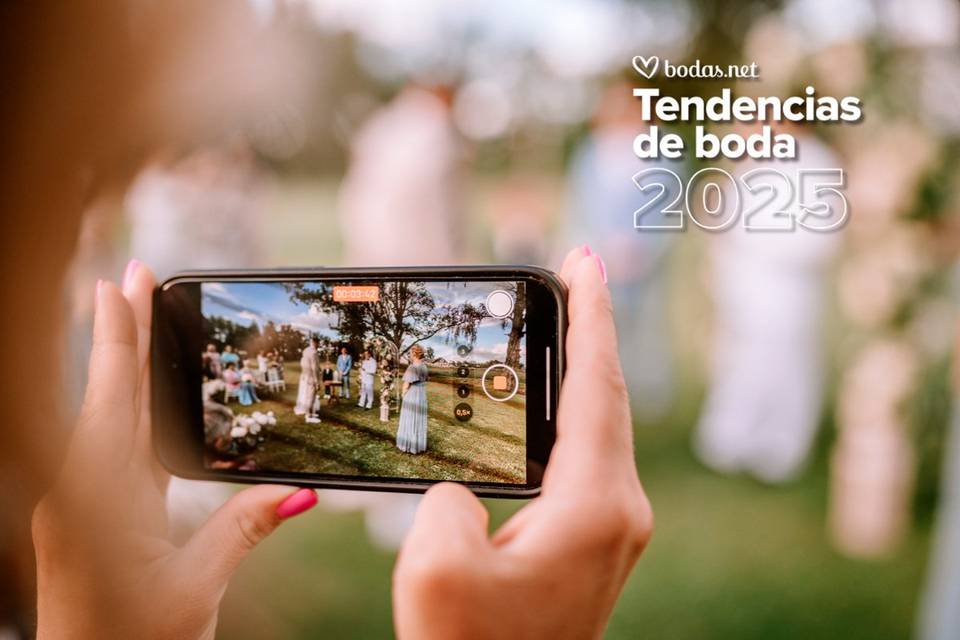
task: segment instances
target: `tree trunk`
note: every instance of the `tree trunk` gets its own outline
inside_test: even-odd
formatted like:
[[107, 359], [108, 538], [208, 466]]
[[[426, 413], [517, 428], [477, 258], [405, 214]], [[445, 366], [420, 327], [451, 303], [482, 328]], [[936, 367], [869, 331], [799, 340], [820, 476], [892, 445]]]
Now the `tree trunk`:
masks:
[[508, 340], [506, 355], [506, 365], [515, 369], [519, 368], [520, 358], [520, 346], [522, 337], [525, 335], [525, 321], [524, 317], [526, 305], [526, 293], [524, 284], [519, 284], [516, 288], [515, 301], [511, 323], [511, 328]]

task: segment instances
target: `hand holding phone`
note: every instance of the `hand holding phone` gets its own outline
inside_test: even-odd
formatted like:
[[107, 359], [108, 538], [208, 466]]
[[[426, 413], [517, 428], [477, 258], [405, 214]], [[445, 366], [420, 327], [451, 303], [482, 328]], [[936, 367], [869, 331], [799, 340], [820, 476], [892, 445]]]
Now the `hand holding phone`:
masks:
[[562, 372], [566, 305], [564, 287], [551, 272], [532, 267], [440, 267], [436, 268], [348, 269], [195, 272], [179, 274], [162, 284], [156, 292], [152, 352], [154, 439], [158, 456], [168, 470], [183, 477], [257, 483], [280, 482], [323, 487], [421, 492], [440, 481], [459, 481], [481, 495], [530, 498], [538, 493], [555, 434], [555, 411]]
[[126, 271], [122, 290], [111, 283], [98, 283], [93, 341], [86, 398], [58, 480], [35, 509], [32, 526], [37, 559], [38, 638], [125, 638], [136, 637], [213, 638], [219, 604], [234, 569], [250, 550], [284, 520], [314, 505], [317, 497], [309, 489], [267, 485], [248, 488], [232, 497], [181, 547], [168, 538], [165, 498], [169, 475], [159, 466], [152, 450], [147, 357], [151, 330], [151, 299], [155, 283], [149, 269], [133, 261]]
[[601, 261], [579, 248], [567, 256], [561, 275], [569, 285], [569, 328], [566, 341], [568, 369], [560, 399], [557, 441], [543, 480], [542, 495], [521, 510], [490, 537], [487, 532], [487, 514], [480, 501], [462, 487], [448, 483], [432, 488], [425, 496], [399, 558], [394, 574], [394, 617], [398, 638], [425, 640], [455, 637], [600, 638], [623, 584], [652, 534], [652, 512], [638, 478], [633, 455], [630, 409], [619, 362], [609, 294], [603, 281]]

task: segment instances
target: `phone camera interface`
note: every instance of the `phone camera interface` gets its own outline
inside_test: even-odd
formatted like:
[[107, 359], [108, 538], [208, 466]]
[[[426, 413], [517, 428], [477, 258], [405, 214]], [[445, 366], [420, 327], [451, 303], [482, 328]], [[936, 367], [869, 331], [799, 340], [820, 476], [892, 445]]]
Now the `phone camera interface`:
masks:
[[236, 281], [203, 282], [200, 288], [204, 338], [202, 390], [204, 417], [204, 466], [212, 470], [457, 481], [520, 485], [527, 482], [527, 413], [526, 390], [527, 345], [526, 286], [523, 281], [374, 281], [361, 279], [357, 281]]

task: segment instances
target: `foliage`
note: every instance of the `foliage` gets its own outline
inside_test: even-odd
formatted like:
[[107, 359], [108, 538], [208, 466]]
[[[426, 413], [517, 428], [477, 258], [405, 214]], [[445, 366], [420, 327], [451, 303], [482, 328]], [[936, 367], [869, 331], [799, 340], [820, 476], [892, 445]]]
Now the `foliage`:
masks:
[[262, 333], [256, 322], [251, 322], [250, 326], [244, 326], [221, 316], [210, 316], [205, 319], [207, 340], [216, 345], [218, 351], [222, 351], [227, 344], [252, 356], [261, 351], [276, 351], [286, 359], [295, 359], [306, 345], [306, 338], [303, 333], [287, 324], [276, 325], [271, 321], [265, 322]]
[[[345, 341], [358, 349], [378, 336], [390, 344], [401, 357], [413, 346], [440, 334], [448, 340], [460, 340], [472, 344], [476, 339], [478, 325], [487, 315], [483, 307], [467, 303], [438, 305], [423, 282], [389, 282], [381, 285], [379, 301], [360, 304], [336, 303], [327, 287], [309, 288], [303, 283], [286, 284], [291, 300], [311, 306], [318, 305], [326, 312], [336, 314], [338, 321], [336, 328]], [[433, 349], [425, 348], [427, 359], [433, 357]]]

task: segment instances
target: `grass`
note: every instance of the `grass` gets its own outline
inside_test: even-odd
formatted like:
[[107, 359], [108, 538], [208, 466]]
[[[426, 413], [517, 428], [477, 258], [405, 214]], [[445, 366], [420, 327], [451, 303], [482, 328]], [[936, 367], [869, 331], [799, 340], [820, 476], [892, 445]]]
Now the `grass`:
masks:
[[417, 455], [401, 452], [395, 445], [400, 412], [394, 408], [388, 423], [379, 420], [379, 395], [370, 411], [358, 408], [359, 384], [356, 375], [351, 376], [351, 397], [331, 406], [325, 400], [321, 410], [321, 424], [308, 424], [293, 412], [299, 378], [299, 365], [288, 365], [286, 370], [287, 390], [275, 396], [264, 395], [260, 402], [248, 407], [231, 404], [235, 412], [274, 411], [279, 423], [265, 431], [265, 440], [252, 456], [261, 470], [298, 470], [303, 472], [386, 477], [414, 477], [427, 479], [519, 483], [525, 482], [526, 466], [524, 411], [525, 396], [521, 392], [508, 402], [494, 402], [482, 394], [476, 381], [471, 381], [474, 390], [466, 400], [474, 409], [473, 419], [460, 423], [453, 416], [454, 406], [463, 401], [456, 394], [457, 379], [450, 375], [432, 375], [427, 385], [428, 409], [428, 450]]

